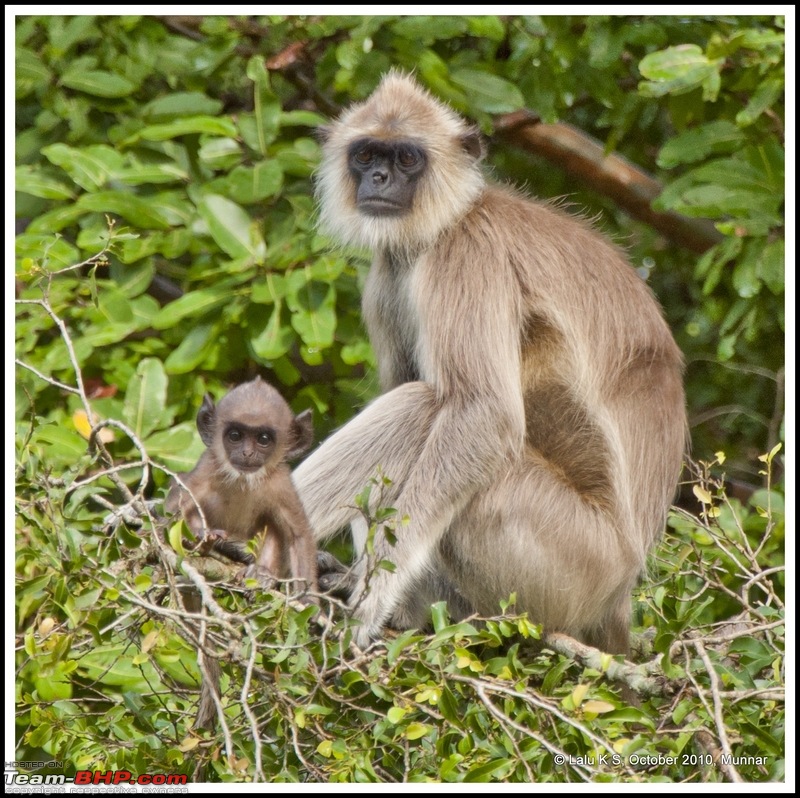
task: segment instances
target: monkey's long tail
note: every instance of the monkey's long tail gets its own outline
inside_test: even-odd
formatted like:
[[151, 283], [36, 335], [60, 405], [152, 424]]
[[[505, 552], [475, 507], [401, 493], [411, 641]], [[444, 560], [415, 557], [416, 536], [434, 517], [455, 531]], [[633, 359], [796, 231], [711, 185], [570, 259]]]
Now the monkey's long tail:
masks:
[[204, 676], [202, 681], [199, 705], [194, 727], [196, 729], [203, 729], [212, 730], [216, 727], [217, 711], [214, 695], [220, 697], [220, 668], [218, 660], [206, 657], [205, 663], [208, 679]]

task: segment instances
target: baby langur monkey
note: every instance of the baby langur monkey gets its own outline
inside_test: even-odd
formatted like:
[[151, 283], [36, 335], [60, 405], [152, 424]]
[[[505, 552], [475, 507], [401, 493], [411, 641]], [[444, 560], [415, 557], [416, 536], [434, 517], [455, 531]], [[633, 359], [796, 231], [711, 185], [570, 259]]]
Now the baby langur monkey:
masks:
[[[258, 377], [233, 389], [216, 405], [207, 394], [197, 415], [197, 426], [206, 448], [194, 470], [180, 476], [196, 501], [174, 481], [165, 504], [167, 512], [180, 511], [203, 550], [214, 549], [232, 560], [248, 564], [245, 576], [267, 582], [273, 579], [305, 580], [305, 588], [317, 592], [316, 546], [306, 516], [293, 484], [287, 461], [303, 453], [312, 443], [313, 434], [311, 410], [295, 415], [276, 390]], [[246, 550], [246, 543], [263, 535], [255, 557]], [[203, 523], [197, 504], [202, 508], [207, 528]]]
[[[215, 406], [210, 396], [206, 395], [197, 416], [197, 426], [206, 448], [193, 471], [179, 475], [194, 497], [173, 481], [164, 508], [172, 514], [180, 510], [203, 551], [214, 549], [231, 559], [248, 565], [245, 576], [269, 585], [274, 579], [302, 580], [304, 589], [317, 593], [316, 548], [307, 519], [294, 487], [287, 461], [301, 454], [311, 445], [313, 435], [311, 410], [295, 416], [276, 390], [258, 377], [233, 389]], [[214, 729], [217, 717], [217, 703], [220, 692], [220, 667], [217, 659], [201, 656], [203, 677], [195, 729]], [[186, 611], [200, 613], [200, 595], [193, 589], [183, 594]], [[255, 557], [247, 551], [245, 544], [259, 536], [261, 540]], [[198, 504], [202, 509], [207, 528], [198, 509]]]

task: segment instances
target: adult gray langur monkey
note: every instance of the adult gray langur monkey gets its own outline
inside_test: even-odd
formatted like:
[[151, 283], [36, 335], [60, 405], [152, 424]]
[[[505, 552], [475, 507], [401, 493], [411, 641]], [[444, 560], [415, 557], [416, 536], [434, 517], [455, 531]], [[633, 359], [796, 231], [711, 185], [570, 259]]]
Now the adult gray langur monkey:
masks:
[[686, 430], [681, 355], [651, 292], [618, 250], [582, 220], [525, 197], [510, 187], [487, 184], [479, 165], [483, 150], [477, 131], [408, 76], [391, 71], [368, 100], [351, 107], [324, 130], [318, 185], [322, 228], [345, 243], [371, 247], [374, 257], [363, 295], [363, 314], [376, 355], [383, 394], [320, 446], [293, 474], [316, 538], [322, 540], [359, 517], [353, 499], [380, 467], [392, 481], [383, 502], [411, 520], [397, 529], [394, 547], [378, 533], [375, 555], [395, 562], [397, 572], [379, 571], [370, 577], [368, 593], [354, 609], [360, 646], [379, 636], [386, 621], [403, 628], [424, 625], [431, 601], [448, 599], [452, 611], [497, 614], [500, 601], [516, 591], [518, 608], [549, 630], [565, 632], [612, 653], [627, 653], [632, 591], [652, 542], [661, 534], [681, 468]]

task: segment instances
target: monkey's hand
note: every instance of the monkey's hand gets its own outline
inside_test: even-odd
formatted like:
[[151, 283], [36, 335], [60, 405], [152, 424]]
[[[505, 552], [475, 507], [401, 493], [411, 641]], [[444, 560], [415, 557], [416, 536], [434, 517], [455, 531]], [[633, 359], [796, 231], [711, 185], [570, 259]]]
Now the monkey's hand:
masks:
[[219, 543], [227, 539], [227, 533], [221, 529], [200, 529], [195, 531], [195, 538], [194, 542], [189, 544], [188, 548], [196, 550], [198, 554], [205, 556]]

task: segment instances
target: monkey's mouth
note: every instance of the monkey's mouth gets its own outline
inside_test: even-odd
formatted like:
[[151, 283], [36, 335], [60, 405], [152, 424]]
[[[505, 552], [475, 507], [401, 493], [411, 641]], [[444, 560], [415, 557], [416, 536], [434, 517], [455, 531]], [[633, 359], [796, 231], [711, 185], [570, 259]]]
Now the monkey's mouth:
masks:
[[263, 464], [249, 464], [235, 463], [234, 466], [236, 470], [244, 474], [249, 474], [258, 472], [261, 468]]
[[408, 210], [404, 205], [388, 199], [380, 197], [372, 197], [359, 200], [358, 205], [358, 210], [369, 216], [377, 217], [382, 216], [397, 216], [404, 215]]

